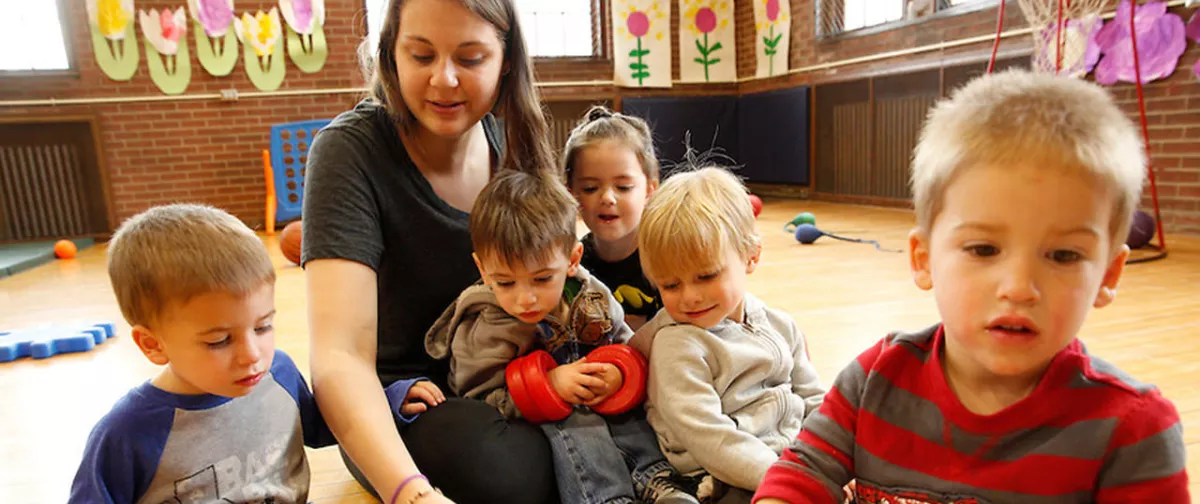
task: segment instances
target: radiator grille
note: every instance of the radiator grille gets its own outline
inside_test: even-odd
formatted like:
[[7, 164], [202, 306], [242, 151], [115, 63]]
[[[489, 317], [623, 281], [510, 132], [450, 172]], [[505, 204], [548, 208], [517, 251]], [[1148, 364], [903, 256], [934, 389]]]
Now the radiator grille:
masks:
[[88, 123], [66, 124], [0, 124], [0, 241], [26, 241], [81, 236], [105, 232], [107, 225], [102, 190]]

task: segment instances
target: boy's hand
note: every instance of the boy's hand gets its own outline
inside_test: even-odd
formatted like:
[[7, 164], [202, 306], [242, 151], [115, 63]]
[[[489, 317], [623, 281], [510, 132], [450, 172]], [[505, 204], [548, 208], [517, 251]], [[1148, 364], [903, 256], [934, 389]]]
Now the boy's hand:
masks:
[[604, 380], [604, 387], [599, 389], [592, 389], [597, 394], [595, 398], [585, 404], [591, 406], [600, 403], [619, 390], [623, 384], [623, 375], [618, 367], [610, 363], [602, 363], [603, 368], [600, 372], [594, 373], [591, 375]]
[[408, 416], [419, 414], [424, 412], [431, 408], [440, 404], [445, 401], [445, 397], [442, 391], [434, 383], [427, 381], [419, 381], [413, 385], [409, 389], [401, 409], [402, 414]]
[[607, 364], [587, 362], [585, 358], [572, 363], [555, 367], [547, 373], [550, 384], [563, 400], [570, 404], [585, 404], [597, 397], [596, 391], [605, 389], [606, 382], [595, 374], [601, 373]]

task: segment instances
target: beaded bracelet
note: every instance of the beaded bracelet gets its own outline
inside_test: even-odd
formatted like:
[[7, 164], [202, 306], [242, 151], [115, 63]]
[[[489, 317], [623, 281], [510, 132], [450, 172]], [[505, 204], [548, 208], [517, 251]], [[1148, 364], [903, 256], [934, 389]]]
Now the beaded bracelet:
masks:
[[[429, 479], [422, 474], [418, 473], [405, 478], [395, 490], [390, 501], [389, 500], [390, 504], [395, 504], [396, 500], [403, 489], [408, 484], [412, 481], [419, 478], [424, 479], [427, 483]], [[424, 492], [417, 494], [419, 496]], [[410, 504], [412, 501], [410, 499]]]

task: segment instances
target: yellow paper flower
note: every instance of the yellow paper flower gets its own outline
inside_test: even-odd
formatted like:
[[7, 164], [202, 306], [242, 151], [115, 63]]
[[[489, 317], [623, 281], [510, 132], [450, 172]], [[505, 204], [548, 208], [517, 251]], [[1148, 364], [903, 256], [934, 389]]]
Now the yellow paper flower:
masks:
[[255, 50], [257, 55], [261, 57], [273, 53], [275, 46], [281, 35], [281, 27], [280, 18], [277, 8], [272, 8], [268, 15], [259, 10], [253, 18], [247, 12], [240, 18], [235, 18], [234, 22], [237, 36], [242, 43], [251, 45]]
[[89, 22], [95, 23], [96, 27], [104, 37], [110, 40], [123, 40], [129, 23], [133, 21], [134, 9], [134, 0], [87, 0], [86, 5]]

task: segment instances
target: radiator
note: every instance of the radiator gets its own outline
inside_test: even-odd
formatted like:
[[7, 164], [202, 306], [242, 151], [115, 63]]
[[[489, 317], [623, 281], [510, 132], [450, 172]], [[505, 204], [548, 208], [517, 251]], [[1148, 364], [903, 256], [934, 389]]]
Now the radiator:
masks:
[[91, 196], [96, 188], [89, 187], [89, 178], [85, 170], [94, 156], [81, 152], [81, 148], [91, 148], [90, 142], [86, 145], [68, 142], [73, 135], [66, 135], [57, 141], [47, 139], [47, 125], [4, 125], [0, 130], [0, 174], [0, 241], [26, 241], [80, 236], [94, 233]]
[[918, 141], [919, 133], [927, 112], [936, 100], [933, 96], [913, 96], [900, 98], [878, 99], [875, 104], [874, 139], [874, 159], [872, 165], [870, 195], [885, 198], [907, 199], [911, 197], [908, 183], [912, 153]]

